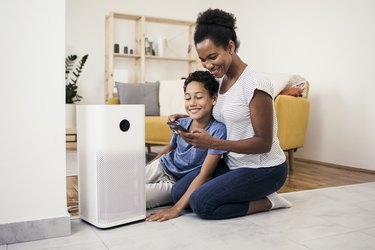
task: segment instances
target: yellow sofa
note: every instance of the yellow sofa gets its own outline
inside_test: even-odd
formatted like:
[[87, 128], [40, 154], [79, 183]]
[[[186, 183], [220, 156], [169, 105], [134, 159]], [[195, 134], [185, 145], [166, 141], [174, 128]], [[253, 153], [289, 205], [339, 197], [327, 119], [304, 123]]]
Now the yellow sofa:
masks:
[[285, 95], [278, 95], [275, 100], [275, 110], [277, 118], [278, 124], [278, 136], [280, 143], [281, 147], [284, 151], [288, 153], [288, 160], [290, 171], [292, 171], [294, 166], [294, 158], [293, 153], [299, 148], [303, 147], [305, 139], [307, 128], [310, 108], [310, 104], [307, 97], [297, 97]]
[[[298, 148], [303, 147], [307, 128], [310, 108], [310, 104], [308, 98], [309, 84], [306, 80], [305, 89], [305, 93], [303, 97], [297, 97], [286, 95], [277, 95], [275, 99], [275, 108], [278, 124], [278, 135], [281, 147], [284, 151], [288, 153], [288, 161], [291, 172], [293, 168], [293, 154]], [[166, 123], [168, 118], [166, 114], [183, 113], [175, 110], [171, 110], [170, 113], [161, 112], [161, 116], [145, 116], [145, 142], [149, 152], [151, 152], [151, 147], [155, 145], [168, 145], [172, 136], [172, 132]], [[119, 99], [115, 97], [108, 100], [107, 104], [119, 104]], [[287, 84], [286, 79], [293, 75], [286, 75], [282, 81], [281, 86], [285, 87]], [[271, 76], [268, 78], [275, 78], [275, 81], [280, 81], [280, 77], [276, 78]], [[173, 91], [170, 91], [171, 87], [169, 85], [169, 93], [173, 94]], [[161, 81], [161, 88], [163, 85], [163, 81]], [[179, 92], [183, 90], [178, 88]], [[164, 105], [168, 107], [172, 105]], [[275, 91], [279, 92], [281, 89]]]

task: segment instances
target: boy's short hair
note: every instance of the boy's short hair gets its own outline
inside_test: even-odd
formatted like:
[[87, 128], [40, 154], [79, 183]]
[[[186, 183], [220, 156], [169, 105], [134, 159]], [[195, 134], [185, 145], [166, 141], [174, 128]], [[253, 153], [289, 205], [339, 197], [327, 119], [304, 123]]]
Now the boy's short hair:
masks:
[[184, 84], [184, 92], [186, 92], [186, 88], [189, 83], [193, 81], [201, 82], [204, 86], [205, 89], [209, 91], [210, 96], [213, 96], [217, 94], [219, 88], [219, 84], [218, 82], [212, 74], [208, 71], [196, 71], [189, 74], [189, 76], [185, 79]]

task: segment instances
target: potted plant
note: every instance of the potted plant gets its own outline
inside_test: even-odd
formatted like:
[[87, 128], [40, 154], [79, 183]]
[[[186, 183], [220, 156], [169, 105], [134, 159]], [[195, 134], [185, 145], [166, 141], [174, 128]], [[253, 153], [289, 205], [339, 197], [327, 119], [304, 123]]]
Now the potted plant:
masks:
[[82, 98], [82, 96], [78, 95], [77, 88], [78, 90], [77, 82], [80, 75], [88, 57], [88, 54], [85, 54], [78, 62], [78, 56], [76, 55], [70, 55], [65, 58], [65, 71], [66, 93], [66, 103], [69, 104], [73, 104], [80, 101]]
[[75, 103], [80, 101], [83, 97], [78, 94], [78, 88], [77, 83], [78, 79], [82, 72], [82, 70], [88, 58], [88, 54], [85, 54], [80, 60], [77, 55], [70, 55], [66, 56], [65, 61], [65, 78], [66, 90], [65, 95], [66, 93], [66, 128], [75, 128]]

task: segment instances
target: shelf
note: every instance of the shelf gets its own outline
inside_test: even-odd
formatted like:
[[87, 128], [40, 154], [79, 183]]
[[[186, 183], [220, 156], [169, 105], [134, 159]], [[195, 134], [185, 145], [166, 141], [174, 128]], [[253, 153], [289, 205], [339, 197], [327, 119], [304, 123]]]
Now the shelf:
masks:
[[195, 62], [196, 60], [188, 58], [183, 58], [173, 57], [169, 57], [153, 56], [146, 56], [146, 59], [157, 60], [163, 60], [176, 61], [191, 62]]
[[148, 22], [160, 23], [167, 24], [177, 25], [188, 26], [195, 26], [195, 22], [190, 21], [178, 20], [165, 18], [151, 17], [147, 17], [144, 19]]
[[132, 20], [137, 21], [141, 19], [142, 17], [143, 16], [128, 14], [120, 13], [112, 12], [112, 14], [114, 18], [118, 18]]
[[[195, 22], [191, 21], [173, 19], [158, 17], [152, 17], [140, 15], [129, 14], [123, 13], [111, 12], [106, 16], [105, 23], [105, 79], [106, 99], [111, 98], [115, 95], [113, 74], [115, 62], [123, 67], [122, 60], [130, 59], [134, 61], [134, 76], [131, 82], [145, 82], [146, 66], [151, 65], [146, 62], [155, 61], [163, 61], [182, 62], [186, 64], [186, 74], [192, 72], [194, 66], [198, 61], [195, 54], [190, 49], [188, 54], [183, 54], [180, 56], [158, 56], [147, 55], [146, 52], [146, 27], [148, 23], [155, 23], [158, 25], [149, 25], [154, 29], [158, 27], [168, 27], [168, 25], [181, 26], [183, 27], [170, 27], [173, 29], [183, 29], [187, 37], [187, 45], [180, 45], [180, 47], [189, 48], [193, 48], [193, 31], [195, 26]], [[128, 36], [134, 39], [134, 46], [133, 51], [138, 53], [136, 54], [113, 53], [113, 46], [115, 43], [115, 23], [116, 19], [129, 20], [128, 25], [134, 25], [134, 32], [127, 32]], [[182, 48], [173, 48], [177, 51], [181, 51]], [[153, 65], [153, 67], [157, 67], [159, 65]]]
[[[195, 26], [195, 22], [192, 21], [180, 20], [166, 18], [154, 17], [147, 16], [146, 18], [145, 16], [145, 22], [149, 22], [167, 24], [177, 25], [188, 26]], [[142, 19], [142, 16], [140, 15], [136, 15], [128, 14], [113, 12], [113, 14], [114, 18], [118, 18], [130, 20], [138, 21]]]
[[[145, 56], [145, 59], [148, 60], [158, 60], [175, 61], [189, 62], [191, 63], [196, 61], [196, 60], [188, 58], [170, 57], [152, 56]], [[141, 57], [141, 55], [129, 54], [124, 54], [114, 53], [113, 56], [115, 58], [125, 58], [140, 59]]]
[[135, 54], [125, 54], [115, 53], [114, 52], [113, 57], [131, 58], [136, 59], [142, 58], [141, 57], [141, 55]]

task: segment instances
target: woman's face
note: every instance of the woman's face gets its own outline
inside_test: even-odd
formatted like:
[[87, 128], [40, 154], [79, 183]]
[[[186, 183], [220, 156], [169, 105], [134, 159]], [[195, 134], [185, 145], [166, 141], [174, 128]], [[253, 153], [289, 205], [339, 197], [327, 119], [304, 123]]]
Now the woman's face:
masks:
[[231, 50], [231, 44], [229, 45], [227, 50], [220, 46], [216, 46], [214, 42], [208, 38], [201, 42], [196, 44], [196, 49], [199, 57], [204, 68], [210, 71], [210, 73], [216, 77], [216, 78], [220, 78], [224, 76], [227, 72], [229, 68], [232, 61]]

